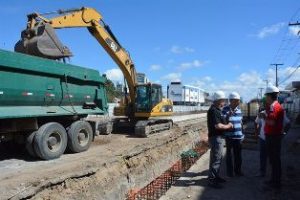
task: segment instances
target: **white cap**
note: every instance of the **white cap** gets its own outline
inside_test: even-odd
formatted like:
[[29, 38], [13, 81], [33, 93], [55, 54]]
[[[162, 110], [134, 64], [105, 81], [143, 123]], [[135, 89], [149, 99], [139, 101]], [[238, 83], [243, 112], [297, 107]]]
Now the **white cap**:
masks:
[[229, 99], [233, 99], [240, 100], [240, 96], [237, 92], [233, 92], [229, 94]]
[[265, 94], [275, 93], [279, 93], [279, 89], [277, 87], [273, 86], [268, 86], [266, 89]]
[[213, 100], [215, 101], [223, 99], [226, 99], [225, 93], [222, 91], [216, 91], [213, 96]]

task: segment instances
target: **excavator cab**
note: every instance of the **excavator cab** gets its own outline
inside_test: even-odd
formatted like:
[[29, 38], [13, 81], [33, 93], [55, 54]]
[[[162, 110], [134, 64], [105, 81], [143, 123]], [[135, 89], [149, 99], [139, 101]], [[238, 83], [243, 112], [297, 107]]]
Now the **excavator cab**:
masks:
[[21, 32], [21, 39], [16, 43], [15, 47], [15, 51], [18, 52], [27, 54], [40, 57], [51, 59], [63, 59], [72, 56], [71, 51], [67, 47], [62, 44], [56, 35], [53, 27], [49, 24], [42, 22], [37, 22], [37, 25], [32, 28], [28, 28]]
[[137, 94], [135, 102], [136, 104], [136, 112], [141, 112], [150, 113], [153, 108], [162, 101], [162, 89], [161, 85], [157, 84], [144, 84], [136, 86], [136, 94]]

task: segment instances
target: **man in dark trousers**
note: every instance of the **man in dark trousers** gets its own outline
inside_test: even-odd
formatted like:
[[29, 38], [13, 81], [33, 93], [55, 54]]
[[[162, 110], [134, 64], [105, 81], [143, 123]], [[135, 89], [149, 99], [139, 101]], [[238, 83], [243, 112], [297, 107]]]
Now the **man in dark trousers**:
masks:
[[222, 111], [220, 110], [224, 107], [226, 98], [223, 91], [218, 91], [214, 93], [213, 99], [214, 101], [207, 113], [208, 134], [210, 147], [211, 149], [210, 153], [209, 176], [208, 175], [209, 182], [209, 186], [216, 188], [223, 188], [219, 183], [227, 182], [219, 176], [219, 174], [223, 153], [224, 144], [223, 133], [224, 131], [232, 129], [233, 127], [232, 123], [225, 124], [225, 119], [222, 115]]
[[265, 97], [266, 95], [266, 110], [264, 113], [260, 113], [265, 120], [265, 125], [264, 130], [266, 138], [266, 148], [268, 157], [270, 161], [272, 173], [271, 171], [271, 179], [267, 183], [272, 187], [278, 190], [281, 186], [281, 142], [283, 134], [283, 127], [284, 111], [283, 109], [277, 100], [279, 92], [278, 88], [274, 86], [270, 86], [266, 88]]
[[[229, 98], [230, 104], [224, 107], [222, 112], [225, 117], [226, 121], [232, 123], [234, 128], [230, 130], [225, 132], [224, 134], [226, 138], [226, 162], [227, 176], [232, 177], [233, 177], [233, 172], [234, 172], [236, 176], [243, 176], [243, 174], [241, 170], [242, 160], [242, 142], [244, 138], [243, 132], [242, 129], [242, 113], [240, 107], [239, 109], [240, 99], [240, 95], [236, 92], [232, 92], [229, 96]], [[233, 158], [235, 159], [232, 159], [232, 151], [233, 153]]]

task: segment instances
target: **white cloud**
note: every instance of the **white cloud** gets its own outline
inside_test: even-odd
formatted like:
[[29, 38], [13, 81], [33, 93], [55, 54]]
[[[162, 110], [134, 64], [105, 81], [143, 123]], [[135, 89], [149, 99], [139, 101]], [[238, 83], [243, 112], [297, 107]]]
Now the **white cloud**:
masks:
[[259, 73], [255, 71], [250, 71], [252, 72], [244, 73], [240, 74], [237, 80], [243, 84], [246, 85], [258, 85], [263, 83], [263, 81], [260, 74]]
[[187, 52], [189, 52], [192, 53], [196, 51], [194, 49], [189, 47], [185, 47], [184, 50]]
[[107, 77], [108, 78], [113, 81], [117, 82], [118, 81], [123, 81], [123, 74], [120, 69], [116, 68], [112, 68], [114, 69], [110, 69], [106, 71], [105, 72], [105, 73]]
[[195, 59], [197, 60], [191, 61], [193, 62], [188, 62], [182, 63], [179, 65], [177, 69], [181, 71], [182, 71], [193, 68], [197, 68], [202, 67], [205, 63], [206, 65], [207, 61], [202, 61]]
[[282, 22], [268, 26], [263, 27], [261, 30], [259, 30], [257, 34], [254, 35], [260, 39], [266, 38], [266, 37], [277, 34], [286, 24]]
[[212, 84], [212, 80], [214, 80], [209, 76], [204, 76], [204, 77], [197, 79], [198, 78], [193, 78], [195, 81], [189, 84], [192, 85], [193, 85], [197, 87], [204, 88], [208, 88], [206, 87], [210, 84]]
[[289, 26], [289, 30], [290, 34], [294, 35], [295, 36], [300, 36], [300, 26]]
[[194, 86], [202, 88], [206, 86], [208, 84], [204, 81], [200, 80], [196, 80], [195, 82], [190, 85], [194, 85]]
[[171, 52], [175, 54], [179, 54], [182, 53], [182, 49], [181, 51], [180, 47], [176, 46], [172, 46], [170, 50]]
[[173, 81], [180, 81], [181, 79], [182, 74], [180, 73], [170, 73], [166, 75], [161, 78], [162, 80]]
[[234, 79], [231, 81], [224, 80], [218, 83], [213, 82], [212, 80], [213, 80], [210, 76], [206, 76], [199, 79], [192, 83], [191, 84], [202, 88], [211, 93], [212, 93], [217, 90], [224, 90], [227, 95], [231, 92], [235, 91], [239, 93], [243, 97], [244, 101], [248, 101], [253, 98], [256, 98], [258, 94], [258, 88], [263, 87], [266, 85], [263, 81], [261, 74], [255, 71], [249, 71], [251, 72], [246, 72], [242, 73]]
[[[265, 79], [268, 79], [269, 84], [275, 84], [275, 68], [269, 68], [265, 74], [258, 73], [257, 71], [252, 71], [241, 73], [235, 80], [229, 81], [225, 80], [220, 83], [216, 84], [212, 82], [206, 81], [204, 77], [195, 82], [195, 85], [199, 85], [208, 91], [224, 90], [228, 94], [233, 91], [237, 91], [243, 98], [246, 101], [259, 97], [259, 88], [265, 89], [266, 85]], [[296, 70], [296, 67], [286, 67], [278, 70], [279, 83], [286, 77]], [[286, 85], [292, 81], [300, 80], [300, 69], [298, 69], [289, 80], [279, 86], [280, 89], [284, 89]]]
[[157, 71], [161, 69], [161, 66], [157, 64], [154, 64], [150, 66], [150, 71]]
[[203, 80], [208, 82], [212, 81], [212, 78], [210, 76], [206, 76], [202, 78], [204, 79]]
[[194, 49], [190, 47], [182, 47], [175, 45], [173, 45], [170, 50], [171, 53], [178, 54], [187, 53], [191, 53], [195, 52], [195, 49]]

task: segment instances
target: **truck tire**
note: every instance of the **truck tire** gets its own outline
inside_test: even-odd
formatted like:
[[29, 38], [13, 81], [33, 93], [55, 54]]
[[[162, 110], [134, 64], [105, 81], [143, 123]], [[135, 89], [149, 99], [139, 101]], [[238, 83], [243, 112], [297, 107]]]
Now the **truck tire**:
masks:
[[64, 152], [66, 148], [67, 144], [67, 135], [66, 131], [64, 127], [58, 123], [54, 122], [50, 122], [45, 124], [39, 128], [34, 138], [34, 148], [36, 153], [41, 159], [48, 160], [54, 159], [60, 157]]
[[87, 150], [89, 148], [93, 138], [93, 130], [91, 126], [88, 122], [84, 121], [77, 121], [72, 124], [71, 125], [68, 131], [68, 148], [71, 152], [76, 153], [82, 152]]
[[37, 155], [34, 148], [33, 144], [35, 135], [36, 135], [37, 131], [35, 131], [31, 133], [27, 136], [26, 141], [25, 147], [27, 152], [31, 157], [36, 158], [37, 158]]

